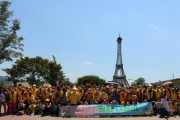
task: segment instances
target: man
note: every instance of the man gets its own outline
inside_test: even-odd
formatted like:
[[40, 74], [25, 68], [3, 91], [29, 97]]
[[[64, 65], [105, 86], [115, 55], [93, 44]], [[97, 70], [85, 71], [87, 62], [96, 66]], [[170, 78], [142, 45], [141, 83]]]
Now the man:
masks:
[[154, 90], [153, 88], [154, 95], [154, 99], [155, 101], [159, 101], [163, 93], [161, 91], [160, 86], [156, 86]]
[[153, 96], [154, 98], [154, 94], [153, 87], [150, 83], [148, 86], [148, 89], [144, 92], [146, 92], [146, 96], [149, 103], [150, 102], [154, 100]]
[[70, 104], [73, 105], [77, 105], [79, 101], [79, 94], [77, 90], [79, 90], [75, 87], [71, 90], [73, 90], [70, 94]]
[[34, 97], [34, 98], [38, 97], [37, 92], [38, 94], [38, 87], [37, 89], [35, 83], [32, 87], [32, 94]]
[[169, 117], [169, 113], [172, 112], [170, 108], [169, 109], [169, 105], [167, 101], [164, 97], [161, 97], [161, 101], [159, 102], [157, 102], [155, 103], [158, 109], [158, 113], [159, 113], [161, 118], [167, 116], [167, 119]]
[[31, 91], [29, 91], [28, 102], [30, 103], [34, 102], [35, 99], [34, 96]]

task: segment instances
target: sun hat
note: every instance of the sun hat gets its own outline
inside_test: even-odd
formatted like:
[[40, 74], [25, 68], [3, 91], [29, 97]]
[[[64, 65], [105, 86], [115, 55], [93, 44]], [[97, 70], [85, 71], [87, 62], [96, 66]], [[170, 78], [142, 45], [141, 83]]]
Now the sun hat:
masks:
[[50, 100], [48, 98], [44, 101], [49, 102]]

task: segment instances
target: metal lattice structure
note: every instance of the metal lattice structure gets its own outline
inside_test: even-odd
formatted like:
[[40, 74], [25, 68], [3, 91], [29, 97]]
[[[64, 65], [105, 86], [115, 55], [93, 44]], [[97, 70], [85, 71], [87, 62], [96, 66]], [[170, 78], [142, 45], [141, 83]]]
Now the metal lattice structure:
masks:
[[119, 36], [117, 39], [117, 58], [115, 72], [113, 77], [113, 81], [116, 82], [120, 83], [121, 85], [125, 87], [129, 87], [129, 84], [126, 78], [125, 72], [124, 72], [122, 60], [121, 47], [122, 38]]

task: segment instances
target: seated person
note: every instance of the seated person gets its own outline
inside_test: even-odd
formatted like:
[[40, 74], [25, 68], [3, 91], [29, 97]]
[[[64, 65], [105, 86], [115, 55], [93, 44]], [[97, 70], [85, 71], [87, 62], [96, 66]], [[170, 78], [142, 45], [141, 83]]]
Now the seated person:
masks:
[[40, 100], [36, 100], [35, 104], [36, 106], [35, 111], [35, 115], [41, 114], [40, 113], [41, 108], [41, 104]]
[[51, 103], [49, 99], [47, 98], [45, 101], [45, 103], [43, 111], [42, 116], [47, 115], [49, 115], [51, 111]]
[[23, 100], [20, 100], [18, 106], [17, 115], [21, 115], [25, 114], [25, 103], [24, 105]]
[[29, 111], [29, 115], [32, 116], [34, 115], [36, 106], [34, 103], [35, 102], [32, 102], [29, 107], [28, 109]]
[[56, 102], [51, 110], [51, 115], [53, 116], [54, 115], [58, 116], [59, 112], [59, 110], [60, 104], [57, 103]]
[[169, 117], [170, 112], [172, 112], [170, 108], [169, 107], [168, 101], [163, 97], [161, 97], [161, 101], [159, 102], [157, 102], [155, 103], [157, 107], [157, 111], [160, 115], [160, 117], [165, 117], [165, 116]]

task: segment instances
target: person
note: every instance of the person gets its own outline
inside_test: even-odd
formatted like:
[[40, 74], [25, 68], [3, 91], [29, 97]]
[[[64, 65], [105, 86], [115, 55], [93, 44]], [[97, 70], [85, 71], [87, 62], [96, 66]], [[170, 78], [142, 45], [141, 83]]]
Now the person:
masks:
[[45, 101], [45, 103], [43, 111], [42, 116], [49, 115], [50, 113], [51, 107], [51, 103], [48, 97]]
[[35, 102], [34, 101], [35, 99], [33, 93], [32, 95], [32, 91], [29, 91], [28, 97], [27, 98], [29, 103]]
[[148, 87], [145, 92], [146, 92], [147, 101], [150, 102], [154, 100], [154, 94], [153, 87], [150, 83], [148, 86]]
[[17, 113], [17, 115], [21, 115], [25, 114], [25, 103], [24, 105], [23, 100], [19, 100], [18, 108]]
[[88, 88], [88, 92], [87, 90], [84, 96], [85, 101], [89, 104], [92, 104], [93, 98], [93, 94], [91, 88]]
[[17, 97], [17, 93], [15, 89], [12, 89], [10, 93], [10, 100], [8, 108], [8, 113], [10, 114], [14, 114], [16, 111]]
[[1, 88], [0, 91], [0, 116], [1, 114], [1, 109], [3, 105], [4, 109], [4, 114], [6, 114], [6, 103], [5, 94], [3, 90], [5, 89]]
[[35, 111], [35, 113], [33, 114], [38, 115], [40, 113], [40, 109], [41, 103], [40, 105], [40, 100], [36, 100], [34, 101], [36, 106]]
[[166, 116], [168, 117], [166, 118], [168, 118], [170, 114], [169, 115], [170, 110], [167, 100], [163, 97], [161, 97], [161, 101], [160, 102], [156, 102], [156, 107], [157, 105], [158, 110], [157, 110], [160, 115], [160, 118], [162, 118]]
[[33, 116], [35, 112], [36, 104], [35, 106], [34, 102], [31, 102], [30, 106], [29, 107], [29, 116]]
[[70, 94], [70, 104], [73, 105], [77, 105], [79, 101], [79, 94], [77, 90], [79, 90], [75, 87], [71, 90], [73, 90]]
[[32, 95], [35, 97], [33, 98], [39, 97], [37, 95], [38, 89], [38, 87], [37, 89], [35, 84], [33, 85], [32, 86]]
[[51, 116], [56, 115], [57, 117], [59, 113], [59, 109], [60, 107], [59, 106], [61, 105], [57, 103], [59, 102], [56, 102], [51, 110]]

